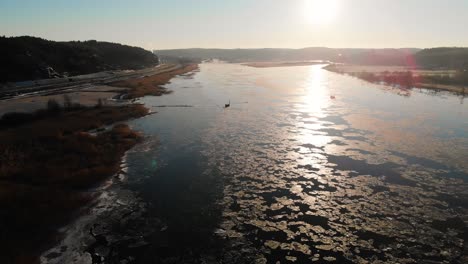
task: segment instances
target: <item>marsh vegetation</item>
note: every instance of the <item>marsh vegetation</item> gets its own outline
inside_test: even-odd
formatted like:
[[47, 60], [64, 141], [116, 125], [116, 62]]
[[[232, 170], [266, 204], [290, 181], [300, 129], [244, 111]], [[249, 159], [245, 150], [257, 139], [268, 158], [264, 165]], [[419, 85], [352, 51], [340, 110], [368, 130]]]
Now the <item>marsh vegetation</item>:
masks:
[[9, 254], [5, 258], [14, 263], [32, 262], [41, 250], [53, 241], [58, 227], [70, 220], [72, 215], [93, 199], [86, 190], [97, 185], [118, 171], [120, 160], [125, 151], [137, 143], [141, 136], [124, 124], [117, 124], [107, 131], [93, 135], [87, 131], [147, 114], [148, 110], [141, 105], [128, 105], [120, 107], [111, 107], [99, 105], [93, 108], [85, 108], [65, 99], [65, 107], [56, 101], [50, 100], [45, 109], [30, 113], [13, 113], [4, 115], [0, 122], [0, 205], [2, 209], [0, 214], [1, 238], [0, 247]]

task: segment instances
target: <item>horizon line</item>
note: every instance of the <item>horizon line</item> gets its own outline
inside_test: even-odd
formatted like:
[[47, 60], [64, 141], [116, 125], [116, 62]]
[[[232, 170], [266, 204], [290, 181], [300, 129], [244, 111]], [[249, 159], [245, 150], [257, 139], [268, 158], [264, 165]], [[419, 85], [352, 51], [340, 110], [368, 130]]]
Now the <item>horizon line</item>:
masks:
[[63, 40], [57, 40], [49, 39], [44, 37], [29, 35], [0, 35], [0, 37], [11, 38], [29, 37], [38, 38], [50, 41], [60, 42], [83, 41], [81, 42], [89, 41], [93, 41], [113, 43], [142, 48], [149, 51], [179, 50], [200, 49], [211, 50], [215, 49], [220, 50], [256, 50], [277, 49], [294, 50], [298, 50], [312, 48], [338, 49], [375, 50], [393, 49], [397, 50], [408, 49], [417, 49], [422, 50], [426, 49], [443, 48], [468, 48], [468, 46], [446, 45], [442, 46], [420, 47], [410, 47], [406, 46], [400, 47], [366, 47], [368, 48], [360, 47], [338, 47], [316, 46], [292, 47], [228, 47], [224, 48], [216, 47], [205, 47], [171, 48], [145, 48], [144, 45], [138, 45], [130, 44], [123, 42], [119, 42], [107, 40], [87, 39], [79, 40], [75, 39]]

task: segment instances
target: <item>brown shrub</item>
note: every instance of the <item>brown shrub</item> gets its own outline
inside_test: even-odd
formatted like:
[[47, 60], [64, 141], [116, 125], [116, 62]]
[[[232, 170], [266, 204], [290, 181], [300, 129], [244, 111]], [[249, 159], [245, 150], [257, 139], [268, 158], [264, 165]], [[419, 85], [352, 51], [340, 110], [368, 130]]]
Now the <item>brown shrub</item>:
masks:
[[148, 110], [139, 104], [120, 107], [103, 107], [67, 112], [54, 117], [47, 117], [12, 128], [0, 130], [0, 209], [0, 248], [9, 254], [3, 256], [7, 263], [20, 263], [25, 259], [35, 259], [40, 250], [36, 245], [45, 245], [53, 240], [57, 227], [66, 223], [75, 212], [92, 199], [86, 189], [97, 185], [109, 177], [118, 172], [120, 160], [124, 152], [136, 144], [140, 137], [125, 124], [119, 124], [109, 131], [93, 136], [86, 132], [91, 127], [102, 126], [146, 114]]

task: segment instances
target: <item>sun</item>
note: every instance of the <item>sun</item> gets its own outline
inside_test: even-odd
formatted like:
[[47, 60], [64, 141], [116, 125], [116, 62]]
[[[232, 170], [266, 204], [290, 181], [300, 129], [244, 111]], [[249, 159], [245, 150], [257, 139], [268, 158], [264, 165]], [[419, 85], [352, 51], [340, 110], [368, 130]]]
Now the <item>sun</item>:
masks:
[[304, 14], [306, 19], [310, 24], [317, 25], [323, 25], [330, 24], [336, 17], [338, 13], [339, 3], [338, 5], [338, 0], [305, 0], [305, 6], [304, 10], [305, 14]]

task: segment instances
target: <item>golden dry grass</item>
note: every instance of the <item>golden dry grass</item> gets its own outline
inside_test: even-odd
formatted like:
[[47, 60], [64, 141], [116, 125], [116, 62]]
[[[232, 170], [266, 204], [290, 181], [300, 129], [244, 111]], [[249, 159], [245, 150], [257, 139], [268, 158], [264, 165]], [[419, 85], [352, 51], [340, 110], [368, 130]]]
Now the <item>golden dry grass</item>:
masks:
[[36, 257], [43, 248], [38, 248], [38, 244], [44, 246], [53, 241], [57, 227], [66, 223], [77, 210], [92, 199], [86, 189], [97, 185], [118, 171], [121, 158], [126, 151], [138, 142], [140, 135], [124, 124], [116, 125], [109, 131], [94, 136], [86, 132], [90, 129], [147, 114], [147, 109], [140, 105], [129, 105], [121, 107], [88, 108], [64, 113], [30, 122], [16, 127], [0, 130], [0, 209], [0, 247], [4, 253], [1, 257], [2, 263], [31, 263], [37, 261]]

